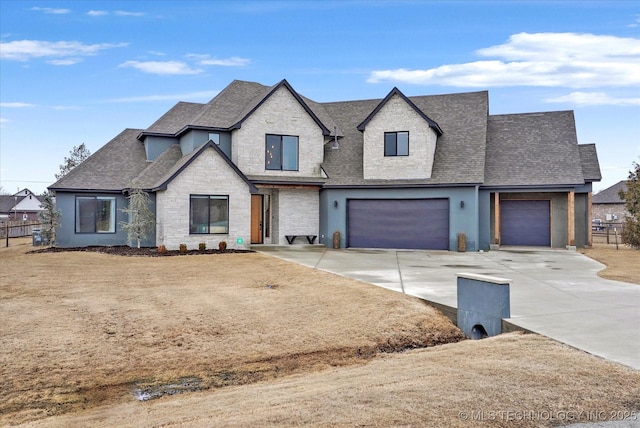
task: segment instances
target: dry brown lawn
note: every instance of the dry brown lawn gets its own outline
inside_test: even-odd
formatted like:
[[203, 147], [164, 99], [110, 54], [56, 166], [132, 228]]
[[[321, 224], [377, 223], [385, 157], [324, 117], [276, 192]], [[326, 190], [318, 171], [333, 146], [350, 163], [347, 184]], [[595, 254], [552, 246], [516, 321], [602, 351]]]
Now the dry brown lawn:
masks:
[[608, 267], [597, 274], [603, 278], [631, 283], [640, 284], [640, 251], [621, 244], [617, 246], [614, 244], [600, 244], [594, 243], [592, 248], [581, 249], [580, 252], [595, 260], [604, 264]]
[[[259, 254], [200, 255], [158, 258], [126, 257], [94, 253], [26, 254], [27, 244], [0, 249], [0, 425], [67, 426], [263, 426], [321, 425], [326, 426], [474, 426], [482, 419], [493, 425], [549, 426], [578, 420], [613, 419], [640, 412], [640, 372], [600, 359], [536, 335], [509, 334], [481, 341], [462, 340], [462, 333], [439, 312], [415, 298]], [[138, 400], [159, 392], [186, 392], [145, 401]]]

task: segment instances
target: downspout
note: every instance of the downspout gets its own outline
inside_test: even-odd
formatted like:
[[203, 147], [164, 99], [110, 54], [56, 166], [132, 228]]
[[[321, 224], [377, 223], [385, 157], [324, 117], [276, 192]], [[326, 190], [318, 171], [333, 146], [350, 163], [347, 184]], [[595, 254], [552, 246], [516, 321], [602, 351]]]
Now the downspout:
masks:
[[475, 251], [479, 251], [481, 238], [480, 231], [480, 221], [479, 214], [480, 216], [479, 197], [479, 185], [475, 185], [475, 201], [474, 206], [475, 214], [474, 212], [475, 226], [475, 237], [476, 235]]

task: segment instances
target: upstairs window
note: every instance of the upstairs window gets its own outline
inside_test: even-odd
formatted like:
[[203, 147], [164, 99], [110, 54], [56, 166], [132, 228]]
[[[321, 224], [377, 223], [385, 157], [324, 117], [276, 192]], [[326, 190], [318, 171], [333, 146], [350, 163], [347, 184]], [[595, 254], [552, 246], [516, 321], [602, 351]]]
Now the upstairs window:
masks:
[[274, 135], [266, 134], [265, 166], [266, 170], [279, 170], [298, 171], [298, 136], [293, 136]]
[[76, 233], [115, 233], [116, 205], [116, 197], [111, 197], [83, 196], [81, 197], [76, 197], [76, 213], [75, 229]]
[[409, 131], [404, 132], [385, 132], [384, 137], [384, 156], [409, 156]]
[[218, 133], [209, 133], [208, 135], [209, 141], [213, 141], [216, 145], [220, 145], [220, 134]]
[[190, 234], [229, 234], [229, 213], [228, 196], [224, 195], [190, 195]]

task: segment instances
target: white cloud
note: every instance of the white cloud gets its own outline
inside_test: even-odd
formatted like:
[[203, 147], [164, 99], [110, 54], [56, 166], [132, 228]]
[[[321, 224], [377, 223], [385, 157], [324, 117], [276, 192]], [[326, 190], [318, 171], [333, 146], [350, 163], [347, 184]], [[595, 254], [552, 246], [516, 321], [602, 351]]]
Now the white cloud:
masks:
[[73, 65], [82, 61], [81, 59], [77, 58], [67, 58], [69, 59], [65, 59], [53, 60], [47, 61], [48, 64], [60, 66], [64, 66]]
[[239, 67], [248, 65], [251, 61], [249, 59], [238, 57], [233, 57], [225, 59], [221, 59], [213, 58], [208, 54], [187, 54], [186, 56], [187, 58], [196, 60], [202, 65], [229, 66], [235, 66]]
[[520, 33], [511, 36], [506, 43], [475, 51], [478, 56], [495, 58], [460, 64], [443, 65], [435, 68], [420, 70], [399, 69], [389, 70], [378, 70], [371, 72], [367, 82], [374, 83], [385, 81], [393, 81], [416, 84], [435, 84], [458, 87], [535, 86], [581, 88], [606, 87], [623, 87], [640, 85], [640, 39], [572, 33]]
[[214, 58], [206, 60], [201, 61], [201, 64], [206, 65], [229, 66], [245, 66], [249, 64], [251, 60], [247, 59], [238, 57], [232, 57], [227, 59], [216, 59]]
[[134, 68], [146, 73], [168, 75], [181, 75], [198, 74], [203, 72], [203, 70], [189, 67], [186, 63], [178, 61], [148, 61], [144, 62], [138, 61], [127, 61], [119, 65], [119, 67], [129, 67]]
[[0, 107], [5, 108], [32, 108], [37, 106], [35, 104], [20, 102], [2, 102], [4, 103], [0, 103]]
[[634, 98], [620, 98], [612, 97], [602, 92], [574, 92], [567, 95], [558, 97], [545, 99], [544, 102], [555, 103], [569, 103], [583, 106], [604, 105], [633, 106], [640, 106], [640, 97]]
[[72, 13], [70, 9], [55, 8], [45, 7], [31, 7], [30, 10], [43, 12], [47, 14], [65, 14]]
[[165, 101], [170, 100], [179, 101], [192, 100], [190, 101], [199, 100], [204, 100], [208, 101], [219, 93], [219, 91], [202, 91], [198, 92], [177, 94], [171, 94], [139, 96], [135, 97], [116, 98], [106, 101], [112, 103], [146, 102]]
[[118, 10], [116, 11], [114, 11], [114, 15], [119, 16], [142, 16], [145, 14], [142, 12], [134, 12]]
[[52, 107], [53, 110], [61, 111], [74, 110], [82, 110], [82, 108], [77, 106], [69, 106], [61, 105], [57, 105]]
[[0, 42], [0, 58], [9, 60], [22, 61], [27, 61], [33, 58], [50, 57], [66, 58], [71, 57], [95, 55], [102, 50], [127, 46], [127, 43], [123, 43], [111, 44], [107, 43], [87, 45], [77, 41], [64, 41], [54, 42], [34, 40], [20, 40], [8, 42]]
[[128, 11], [118, 10], [112, 12], [103, 10], [91, 10], [87, 12], [87, 15], [92, 16], [103, 16], [112, 14], [116, 16], [142, 16], [145, 14], [142, 12], [132, 12]]

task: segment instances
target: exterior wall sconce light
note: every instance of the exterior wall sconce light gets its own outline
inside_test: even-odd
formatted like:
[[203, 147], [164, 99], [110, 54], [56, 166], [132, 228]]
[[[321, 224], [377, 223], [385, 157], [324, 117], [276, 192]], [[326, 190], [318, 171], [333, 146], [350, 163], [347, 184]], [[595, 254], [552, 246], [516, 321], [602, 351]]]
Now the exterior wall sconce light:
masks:
[[464, 201], [460, 201], [460, 208], [464, 208], [465, 205]]
[[334, 140], [331, 146], [332, 151], [333, 150], [335, 150], [339, 149], [339, 146], [337, 132], [337, 127], [334, 127]]
[[336, 200], [335, 199], [333, 204], [336, 209], [338, 206], [338, 201]]

